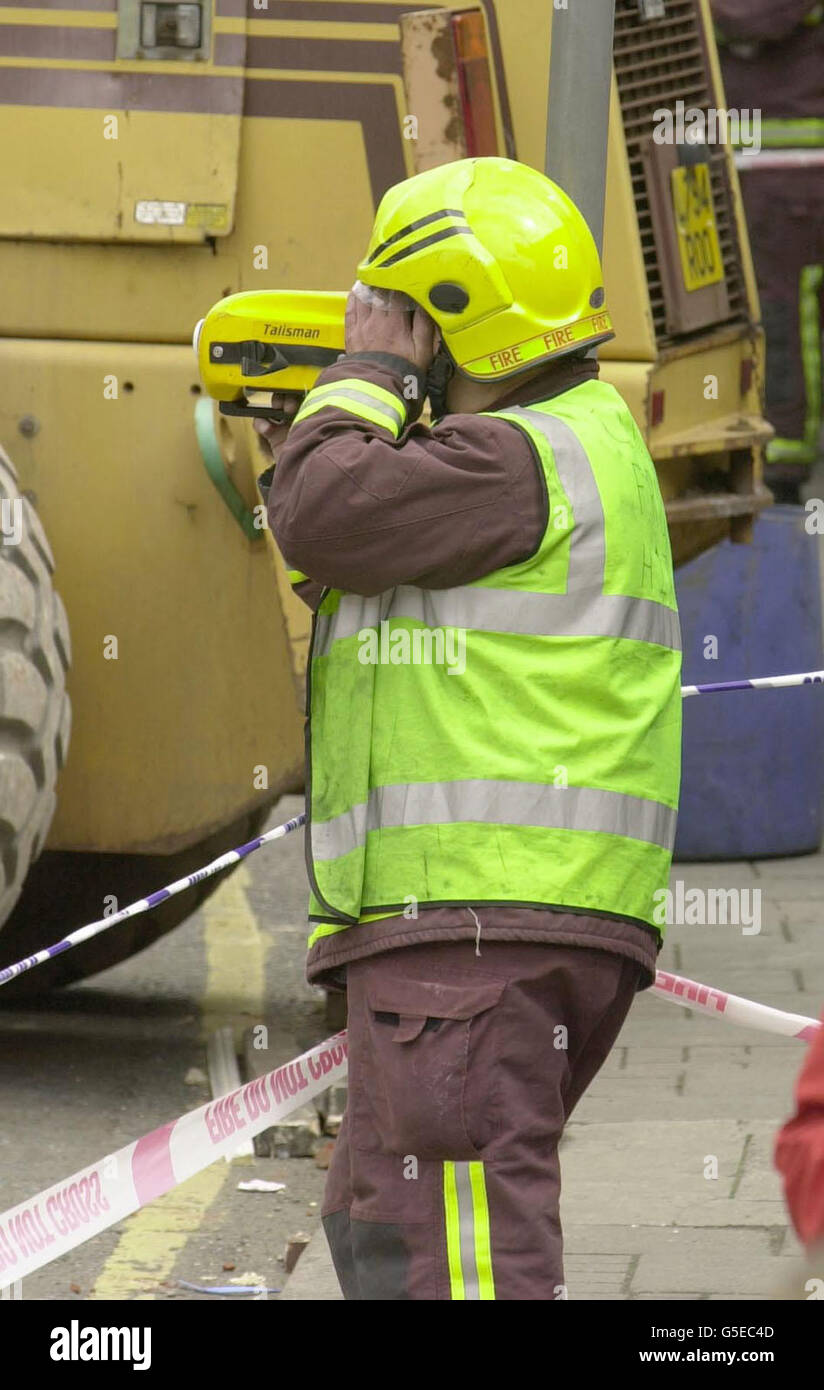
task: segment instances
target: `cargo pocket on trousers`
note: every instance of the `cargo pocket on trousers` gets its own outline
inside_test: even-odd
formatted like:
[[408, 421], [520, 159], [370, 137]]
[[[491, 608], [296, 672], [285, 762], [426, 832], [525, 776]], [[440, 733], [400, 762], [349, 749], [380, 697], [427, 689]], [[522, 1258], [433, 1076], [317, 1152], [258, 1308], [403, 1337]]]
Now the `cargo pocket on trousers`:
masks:
[[482, 1016], [499, 1003], [507, 981], [486, 976], [473, 983], [420, 981], [383, 976], [365, 986], [365, 1030], [361, 1098], [368, 1104], [383, 1151], [425, 1159], [473, 1160], [480, 1157], [479, 1151], [494, 1120], [495, 1097], [491, 1086], [485, 1094], [484, 1116], [466, 1114], [465, 1097], [468, 1068], [472, 1065], [473, 1031], [483, 1026]]

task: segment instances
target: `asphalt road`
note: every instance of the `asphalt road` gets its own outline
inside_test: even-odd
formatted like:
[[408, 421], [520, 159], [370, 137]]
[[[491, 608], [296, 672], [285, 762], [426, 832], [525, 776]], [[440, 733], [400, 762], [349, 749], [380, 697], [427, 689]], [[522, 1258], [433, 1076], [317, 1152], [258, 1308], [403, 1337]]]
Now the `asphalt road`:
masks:
[[[267, 1023], [273, 1068], [328, 1034], [323, 993], [306, 985], [303, 975], [306, 894], [302, 830], [259, 851], [227, 877], [201, 911], [143, 953], [89, 981], [24, 1005], [0, 1009], [0, 1212], [211, 1098], [207, 1082], [185, 1081], [192, 1068], [206, 1074], [206, 1038], [229, 1023], [238, 1039], [252, 1025]], [[185, 1288], [178, 1281], [214, 1287], [251, 1274], [271, 1289], [284, 1286], [284, 1247], [292, 1235], [317, 1229], [324, 1174], [311, 1158], [242, 1158], [219, 1162], [126, 1220], [25, 1279], [23, 1299], [217, 1299], [249, 1295], [208, 1295]], [[253, 1177], [286, 1183], [283, 1192], [241, 1192], [236, 1185]], [[300, 810], [300, 797], [281, 800], [270, 822], [275, 825]]]

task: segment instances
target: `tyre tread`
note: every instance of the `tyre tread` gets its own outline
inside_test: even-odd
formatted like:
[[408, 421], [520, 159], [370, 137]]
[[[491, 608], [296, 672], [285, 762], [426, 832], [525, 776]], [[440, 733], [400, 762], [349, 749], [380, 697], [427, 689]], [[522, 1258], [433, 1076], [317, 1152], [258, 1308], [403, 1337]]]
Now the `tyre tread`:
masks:
[[6, 452], [0, 446], [0, 500], [22, 500], [22, 534], [18, 545], [0, 543], [0, 865], [0, 928], [7, 919], [19, 897], [30, 866], [45, 843], [55, 808], [55, 781], [66, 758], [71, 721], [70, 703], [65, 684], [71, 654], [66, 609], [53, 587], [54, 557], [41, 521], [29, 498], [21, 495], [16, 471]]

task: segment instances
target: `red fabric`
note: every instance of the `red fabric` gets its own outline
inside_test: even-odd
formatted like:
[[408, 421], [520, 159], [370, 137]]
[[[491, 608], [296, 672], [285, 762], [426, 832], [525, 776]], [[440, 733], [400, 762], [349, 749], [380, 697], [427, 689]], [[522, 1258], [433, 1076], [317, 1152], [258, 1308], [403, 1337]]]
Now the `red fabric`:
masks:
[[796, 1113], [781, 1129], [776, 1142], [775, 1163], [783, 1177], [786, 1198], [796, 1232], [805, 1246], [813, 1247], [824, 1239], [824, 1013], [822, 1025], [810, 1047], [796, 1085]]

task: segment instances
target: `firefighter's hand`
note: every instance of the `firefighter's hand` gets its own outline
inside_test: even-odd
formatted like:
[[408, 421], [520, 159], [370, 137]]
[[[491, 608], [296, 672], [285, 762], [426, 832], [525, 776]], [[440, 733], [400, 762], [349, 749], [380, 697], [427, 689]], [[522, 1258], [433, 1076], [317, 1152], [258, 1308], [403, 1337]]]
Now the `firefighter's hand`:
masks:
[[345, 342], [347, 354], [361, 351], [384, 352], [404, 358], [425, 373], [429, 368], [435, 354], [436, 325], [429, 315], [416, 304], [411, 310], [406, 296], [384, 291], [364, 296], [362, 287], [358, 286], [350, 292], [347, 303], [345, 321]]
[[279, 412], [286, 418], [283, 422], [258, 417], [253, 422], [254, 427], [261, 439], [261, 446], [267, 446], [275, 459], [286, 438], [293, 419], [300, 407], [302, 396], [283, 393], [272, 393], [272, 409]]

